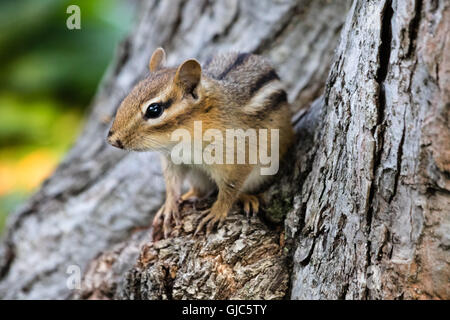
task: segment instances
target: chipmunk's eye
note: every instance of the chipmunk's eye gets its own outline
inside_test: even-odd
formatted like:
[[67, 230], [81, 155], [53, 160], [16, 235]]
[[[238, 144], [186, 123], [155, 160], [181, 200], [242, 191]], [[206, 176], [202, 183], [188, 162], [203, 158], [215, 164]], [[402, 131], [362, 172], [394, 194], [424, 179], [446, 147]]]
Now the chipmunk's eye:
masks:
[[163, 114], [164, 109], [162, 105], [158, 103], [153, 103], [149, 105], [146, 110], [145, 115], [146, 118], [157, 118]]

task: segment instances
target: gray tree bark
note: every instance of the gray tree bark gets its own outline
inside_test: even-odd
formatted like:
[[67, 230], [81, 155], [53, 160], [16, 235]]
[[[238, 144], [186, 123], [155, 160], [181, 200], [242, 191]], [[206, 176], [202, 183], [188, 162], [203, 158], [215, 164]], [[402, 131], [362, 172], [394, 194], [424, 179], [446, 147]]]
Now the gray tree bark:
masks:
[[[315, 1], [189, 1], [152, 1], [143, 6], [137, 26], [121, 47], [95, 99], [84, 131], [61, 165], [24, 207], [13, 214], [0, 249], [0, 298], [194, 299], [284, 299], [308, 299], [449, 298], [450, 170], [449, 92], [450, 52], [449, 44], [450, 4], [445, 0]], [[126, 153], [108, 146], [104, 139], [117, 106], [134, 84], [145, 75], [149, 55], [159, 45], [167, 50], [170, 65], [192, 56], [202, 60], [215, 51], [237, 50], [254, 52], [270, 58], [288, 87], [298, 142], [288, 155], [274, 183], [264, 192], [264, 213], [258, 218], [246, 219], [237, 205], [222, 228], [209, 236], [192, 237], [192, 223], [198, 210], [211, 204], [212, 198], [195, 205], [182, 204], [183, 223], [168, 240], [150, 243], [149, 224], [164, 198], [164, 187], [157, 155]], [[80, 288], [70, 289], [67, 284], [78, 276], [67, 272], [78, 268], [84, 276]]]

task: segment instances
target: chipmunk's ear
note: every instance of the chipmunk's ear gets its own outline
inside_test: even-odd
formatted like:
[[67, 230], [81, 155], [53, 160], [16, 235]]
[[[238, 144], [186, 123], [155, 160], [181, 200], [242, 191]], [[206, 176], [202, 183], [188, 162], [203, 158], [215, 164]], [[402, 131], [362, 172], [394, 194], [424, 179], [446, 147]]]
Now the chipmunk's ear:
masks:
[[150, 72], [154, 72], [160, 69], [164, 66], [166, 54], [163, 48], [159, 47], [153, 53], [150, 59], [149, 64], [149, 68]]
[[174, 80], [176, 84], [180, 86], [188, 92], [192, 92], [196, 87], [200, 81], [201, 77], [201, 67], [198, 61], [194, 59], [190, 59], [183, 62], [178, 68]]

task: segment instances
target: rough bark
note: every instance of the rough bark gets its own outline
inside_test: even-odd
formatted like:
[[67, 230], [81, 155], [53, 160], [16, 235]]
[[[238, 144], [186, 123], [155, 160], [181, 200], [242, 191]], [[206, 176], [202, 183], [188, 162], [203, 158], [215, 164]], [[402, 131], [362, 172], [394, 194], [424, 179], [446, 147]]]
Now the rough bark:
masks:
[[449, 215], [450, 211], [449, 148], [450, 144], [449, 119], [449, 41], [450, 3], [446, 1], [389, 1], [355, 1], [348, 14], [325, 91], [325, 112], [317, 140], [313, 166], [303, 186], [297, 210], [290, 213], [293, 220], [300, 219], [300, 225], [287, 223], [287, 228], [297, 243], [294, 259], [292, 298], [344, 298], [348, 299], [381, 298], [449, 298]]
[[[449, 108], [449, 1], [325, 1], [200, 1], [154, 1], [143, 6], [137, 27], [121, 47], [94, 102], [85, 130], [60, 166], [25, 206], [12, 215], [0, 252], [0, 298], [131, 298], [135, 299], [226, 298], [272, 299], [289, 298], [365, 299], [370, 298], [449, 298], [449, 258], [450, 157]], [[158, 46], [163, 46], [169, 54], [169, 64], [190, 57], [204, 58], [214, 51], [235, 50], [256, 52], [270, 58], [286, 83], [295, 114], [297, 140], [276, 179], [264, 194], [265, 201], [264, 214], [259, 218], [248, 221], [237, 206], [222, 228], [210, 236], [192, 237], [192, 224], [196, 209], [187, 204], [183, 205], [183, 225], [167, 240], [150, 244], [148, 225], [164, 197], [162, 179], [157, 155], [126, 153], [109, 148], [104, 140], [111, 118], [122, 98], [145, 73], [149, 54]], [[78, 265], [85, 274], [81, 290], [70, 291], [67, 285], [67, 266]], [[212, 199], [195, 207], [209, 206]]]

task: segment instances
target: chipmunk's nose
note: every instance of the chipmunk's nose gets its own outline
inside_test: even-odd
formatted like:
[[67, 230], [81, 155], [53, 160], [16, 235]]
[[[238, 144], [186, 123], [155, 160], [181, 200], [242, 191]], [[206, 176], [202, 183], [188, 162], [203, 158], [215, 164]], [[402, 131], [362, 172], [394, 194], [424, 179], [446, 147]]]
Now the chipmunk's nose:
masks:
[[108, 134], [107, 141], [110, 144], [115, 147], [122, 149], [124, 148], [123, 143], [118, 139], [113, 137], [113, 132], [110, 130]]
[[109, 141], [109, 143], [113, 146], [121, 149], [125, 148], [124, 147], [122, 143], [119, 139], [115, 139], [117, 140]]

